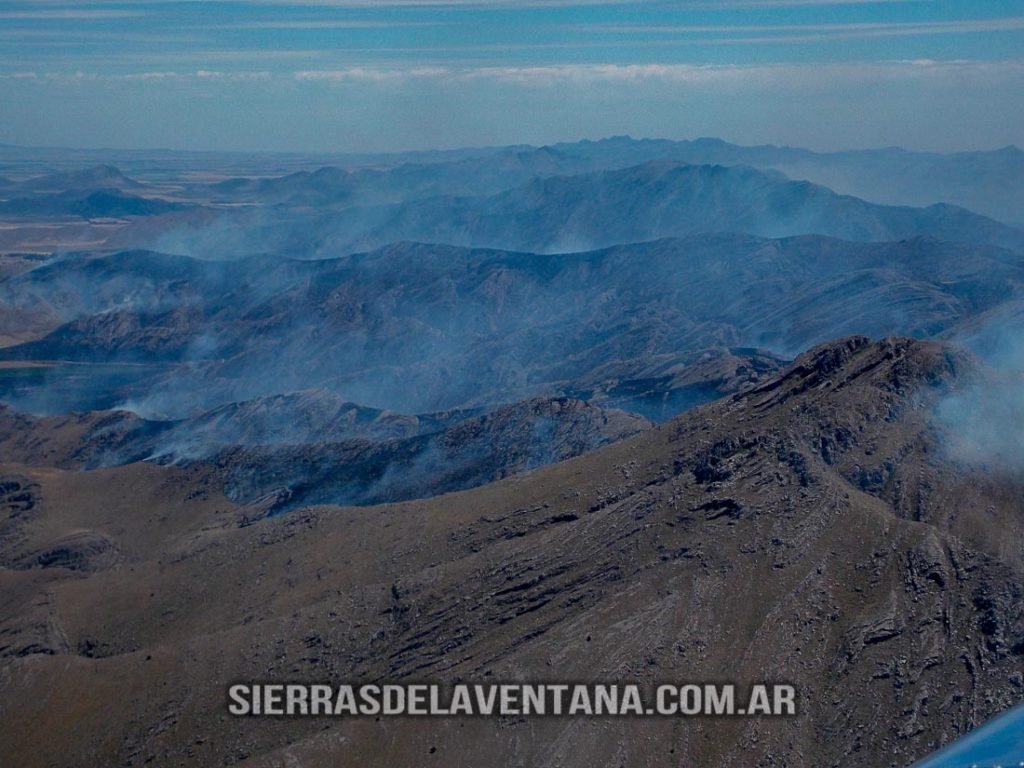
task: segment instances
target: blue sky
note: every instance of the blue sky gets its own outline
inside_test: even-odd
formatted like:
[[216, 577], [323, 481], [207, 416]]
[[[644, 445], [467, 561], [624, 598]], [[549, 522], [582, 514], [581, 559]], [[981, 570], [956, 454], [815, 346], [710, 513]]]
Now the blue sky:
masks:
[[783, 143], [830, 149], [897, 144], [943, 151], [1024, 144], [1024, 1], [941, 2], [937, 0], [732, 0], [673, 2], [422, 0], [295, 0], [291, 2], [30, 1], [0, 3], [0, 142], [94, 146], [357, 151], [554, 141], [619, 134], [676, 138], [712, 135], [743, 143]]

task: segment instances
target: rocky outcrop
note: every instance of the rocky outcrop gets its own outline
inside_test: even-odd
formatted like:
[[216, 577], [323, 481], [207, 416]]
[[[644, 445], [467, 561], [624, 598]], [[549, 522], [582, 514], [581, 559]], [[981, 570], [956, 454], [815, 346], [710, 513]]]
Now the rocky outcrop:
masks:
[[[369, 508], [323, 506], [260, 519], [266, 507], [229, 505], [201, 467], [134, 465], [96, 472], [44, 472], [31, 480], [46, 498], [34, 525], [117, 529], [118, 564], [106, 571], [45, 567], [0, 571], [8, 624], [1, 625], [3, 754], [57, 764], [65, 754], [88, 754], [93, 762], [278, 764], [284, 754], [301, 763], [417, 764], [436, 759], [591, 766], [613, 754], [630, 766], [906, 766], [1019, 700], [1024, 671], [1024, 569], [1019, 560], [1021, 479], [945, 459], [942, 425], [932, 419], [937, 402], [989, 375], [967, 356], [943, 346], [899, 339], [848, 338], [816, 348], [774, 379], [586, 455], [461, 493]], [[778, 718], [534, 718], [228, 719], [223, 690], [237, 680], [382, 681], [629, 681], [648, 687], [664, 681], [786, 681], [798, 690], [797, 716]], [[587, 411], [571, 401], [530, 405], [454, 429], [464, 446], [496, 424], [516, 435], [556, 408], [585, 420]], [[47, 549], [34, 533], [20, 548], [26, 558]], [[95, 502], [104, 487], [118, 487], [133, 497]]]

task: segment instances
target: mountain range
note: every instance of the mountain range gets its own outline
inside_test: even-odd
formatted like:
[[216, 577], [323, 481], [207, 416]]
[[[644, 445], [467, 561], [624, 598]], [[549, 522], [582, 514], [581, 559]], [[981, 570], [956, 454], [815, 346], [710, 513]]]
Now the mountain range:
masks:
[[[111, 246], [147, 244], [151, 248], [215, 259], [270, 250], [306, 258], [329, 258], [402, 240], [549, 253], [585, 250], [663, 238], [723, 232], [775, 237], [816, 234], [857, 241], [890, 241], [922, 236], [1024, 251], [1024, 231], [952, 205], [937, 204], [924, 208], [879, 205], [836, 193], [825, 187], [746, 166], [692, 165], [659, 159], [635, 166], [563, 176], [541, 176], [496, 194], [422, 196], [412, 192], [407, 200], [380, 203], [373, 188], [365, 192], [353, 181], [333, 202], [311, 207], [305, 197], [322, 196], [321, 177], [349, 176], [341, 171], [322, 171], [300, 178], [258, 182], [256, 186], [277, 190], [253, 204], [196, 208], [140, 219], [111, 238]], [[278, 183], [290, 188], [289, 202], [279, 202]]]
[[301, 200], [317, 205], [334, 204], [355, 194], [379, 203], [435, 195], [488, 195], [507, 190], [538, 177], [561, 176], [625, 168], [659, 160], [698, 165], [743, 165], [775, 171], [880, 204], [925, 207], [937, 203], [953, 204], [1019, 227], [1024, 226], [1024, 152], [1014, 145], [992, 150], [943, 154], [908, 150], [896, 147], [822, 153], [789, 146], [741, 146], [710, 137], [678, 141], [619, 136], [593, 141], [564, 142], [538, 147], [525, 145], [440, 151], [368, 155], [285, 154], [274, 156], [234, 153], [26, 148], [0, 145], [0, 164], [11, 182], [57, 178], [56, 187], [66, 189], [80, 182], [65, 178], [91, 165], [100, 168], [86, 172], [109, 188], [126, 183], [108, 170], [117, 163], [133, 177], [158, 184], [189, 177], [189, 185], [199, 193], [203, 185], [197, 181], [218, 167], [239, 174], [211, 181], [216, 197], [251, 202]]
[[[1015, 252], [920, 238], [892, 243], [857, 243], [813, 236], [767, 239], [743, 235], [699, 235], [574, 254], [546, 255], [401, 243], [338, 259], [299, 262], [268, 256], [224, 262], [138, 251], [103, 256], [71, 255], [11, 277], [0, 286], [0, 306], [7, 315], [35, 319], [34, 340], [0, 349], [1, 360], [55, 360], [132, 365], [124, 371], [141, 382], [122, 391], [104, 381], [96, 401], [70, 388], [73, 408], [86, 410], [128, 404], [145, 414], [182, 418], [230, 402], [319, 387], [362, 405], [409, 414], [486, 406], [539, 396], [612, 393], [617, 406], [662, 419], [702, 400], [699, 381], [687, 373], [733, 349], [748, 361], [745, 374], [706, 368], [709, 385], [703, 398], [723, 393], [714, 382], [736, 379], [736, 387], [804, 348], [851, 332], [877, 336], [893, 331], [923, 337], [973, 339], [979, 322], [1019, 311], [1024, 272]], [[61, 389], [12, 391], [18, 379], [7, 380], [7, 397], [34, 410], [58, 407]], [[666, 397], [679, 399], [676, 411], [665, 407]]]
[[[367, 156], [0, 148], [0, 755], [18, 765], [526, 765], [907, 766], [1019, 701], [1024, 685], [1024, 439], [1024, 229], [1024, 155], [1017, 148], [943, 155], [893, 149], [825, 153], [782, 147], [614, 138], [598, 141]], [[231, 718], [224, 705], [228, 683], [236, 681], [563, 681], [792, 683], [799, 695], [796, 716], [727, 718]]]

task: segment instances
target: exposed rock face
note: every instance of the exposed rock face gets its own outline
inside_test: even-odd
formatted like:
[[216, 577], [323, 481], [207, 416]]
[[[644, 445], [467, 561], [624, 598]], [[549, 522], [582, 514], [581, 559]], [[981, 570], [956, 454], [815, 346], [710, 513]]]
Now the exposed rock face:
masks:
[[[89, 571], [56, 566], [0, 571], [7, 643], [2, 669], [0, 749], [24, 765], [67, 764], [67, 754], [95, 763], [310, 764], [420, 765], [436, 759], [458, 764], [601, 765], [611, 756], [629, 766], [904, 766], [1018, 700], [1024, 667], [1024, 568], [1020, 561], [1022, 480], [1009, 471], [974, 469], [948, 460], [941, 451], [947, 427], [933, 419], [936, 403], [988, 376], [969, 356], [943, 346], [895, 338], [874, 343], [857, 336], [816, 348], [769, 381], [591, 454], [467, 492], [372, 508], [313, 507], [252, 523], [257, 508], [235, 506], [217, 492], [217, 479], [202, 467], [136, 465], [86, 473], [24, 467], [4, 472], [45, 502], [32, 520], [9, 517], [4, 540], [18, 542], [6, 561], [41, 552], [74, 529], [106, 535], [118, 554]], [[783, 718], [301, 719], [231, 719], [226, 715], [225, 686], [239, 680], [381, 681], [663, 681], [792, 682], [799, 692], [797, 717]]]

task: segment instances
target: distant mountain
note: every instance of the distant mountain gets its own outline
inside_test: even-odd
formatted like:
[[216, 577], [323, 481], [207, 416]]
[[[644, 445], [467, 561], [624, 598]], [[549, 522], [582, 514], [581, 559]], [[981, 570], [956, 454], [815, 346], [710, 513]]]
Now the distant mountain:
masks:
[[[405, 240], [548, 253], [585, 250], [619, 244], [713, 232], [739, 232], [778, 238], [812, 233], [858, 241], [888, 241], [923, 236], [975, 244], [999, 245], [1024, 253], [1024, 231], [957, 207], [939, 203], [925, 208], [886, 206], [839, 194], [821, 186], [745, 166], [687, 165], [671, 161], [652, 161], [639, 166], [567, 176], [537, 176], [519, 186], [493, 195], [418, 197], [394, 203], [373, 203], [377, 192], [364, 192], [343, 171], [324, 172], [324, 178], [344, 178], [343, 188], [329, 193], [344, 201], [335, 206], [317, 203], [207, 207], [138, 220], [115, 236], [111, 244], [185, 253], [214, 260], [270, 251], [298, 258], [327, 258]], [[324, 191], [289, 191], [293, 201], [312, 193], [314, 202]]]
[[476, 156], [424, 163], [399, 154], [373, 168], [353, 167], [327, 167], [281, 177], [234, 179], [215, 185], [216, 194], [235, 200], [313, 205], [378, 204], [432, 196], [497, 194], [535, 179], [622, 169], [654, 161], [702, 165], [749, 166], [764, 170], [777, 170], [796, 180], [806, 180], [874, 203], [922, 207], [940, 203], [956, 205], [1019, 227], [1024, 226], [1024, 152], [1012, 145], [998, 150], [940, 154], [891, 148], [823, 153], [797, 148], [767, 145], [741, 146], [710, 138], [681, 141], [616, 137], [601, 140], [561, 143], [548, 146], [495, 149]]
[[199, 201], [211, 195], [228, 200], [316, 205], [393, 202], [434, 195], [486, 195], [508, 190], [533, 178], [621, 169], [660, 159], [699, 165], [743, 165], [779, 171], [794, 179], [804, 179], [874, 203], [923, 207], [938, 203], [952, 204], [1024, 228], [1024, 151], [1017, 147], [946, 154], [891, 148], [829, 152], [774, 145], [741, 146], [710, 137], [679, 141], [618, 136], [594, 141], [586, 140], [542, 146], [491, 147], [441, 152], [416, 152], [374, 155], [258, 154], [123, 150], [60, 150], [0, 146], [0, 165], [39, 172], [42, 162], [56, 168], [78, 168], [87, 163], [103, 164], [92, 171], [63, 171], [33, 179], [33, 183], [57, 191], [92, 183], [97, 188], [131, 189], [135, 180], [115, 177], [110, 163], [120, 163], [134, 174], [152, 175], [154, 166], [162, 169], [159, 176], [173, 178], [176, 173], [220, 167], [249, 175], [207, 185], [191, 180], [188, 185]]
[[774, 238], [809, 233], [860, 241], [890, 241], [922, 236], [1007, 247], [1024, 253], [1024, 232], [959, 208], [941, 204], [922, 209], [882, 206], [834, 193], [827, 188], [746, 167], [680, 165], [674, 162], [658, 161], [626, 169], [573, 176], [536, 179], [520, 187], [486, 198], [440, 198], [410, 202], [376, 211], [347, 209], [324, 221], [319, 235], [343, 248], [405, 239], [478, 247], [500, 247], [542, 252], [581, 251], [610, 245], [709, 232], [741, 232]]
[[19, 192], [64, 192], [71, 191], [78, 192], [108, 190], [130, 191], [142, 188], [142, 184], [124, 175], [117, 167], [105, 163], [90, 168], [72, 171], [65, 171], [34, 177], [22, 182], [18, 186]]
[[1014, 145], [995, 150], [944, 154], [904, 150], [898, 147], [821, 153], [798, 148], [767, 145], [741, 146], [711, 138], [677, 141], [615, 137], [603, 140], [556, 144], [550, 147], [559, 152], [580, 157], [597, 167], [620, 168], [651, 160], [669, 159], [695, 164], [747, 165], [763, 169], [776, 169], [795, 179], [805, 179], [872, 202], [893, 205], [926, 206], [937, 203], [955, 204], [1019, 227], [1024, 225], [1024, 151]]
[[212, 185], [213, 198], [265, 204], [287, 204], [297, 206], [334, 206], [382, 204], [442, 195], [475, 195], [494, 194], [522, 184], [533, 178], [591, 171], [594, 165], [587, 159], [543, 147], [536, 149], [511, 149], [444, 162], [420, 163], [402, 163], [381, 168], [343, 168], [328, 166], [312, 171], [302, 171], [282, 177], [229, 179]]
[[95, 218], [135, 216], [154, 216], [190, 208], [190, 204], [178, 203], [157, 198], [150, 198], [125, 194], [113, 189], [102, 189], [94, 192], [85, 193], [69, 191], [52, 194], [42, 194], [30, 197], [17, 197], [0, 202], [0, 216], [17, 216], [31, 219], [48, 216], [78, 216], [84, 218]]
[[535, 147], [524, 145], [513, 147], [485, 147], [369, 154], [292, 152], [253, 152], [197, 150], [139, 149], [95, 149], [19, 146], [0, 143], [0, 167], [4, 173], [21, 177], [51, 175], [55, 173], [72, 172], [96, 165], [113, 165], [123, 170], [131, 177], [148, 181], [155, 179], [167, 180], [216, 171], [220, 178], [231, 177], [281, 175], [300, 170], [310, 171], [327, 166], [350, 168], [373, 168], [392, 167], [403, 163], [424, 164], [455, 162], [461, 159], [486, 156], [500, 151], [531, 150]]
[[[56, 323], [48, 336], [0, 351], [0, 359], [160, 364], [149, 372], [144, 398], [129, 398], [141, 412], [181, 418], [227, 403], [320, 386], [346, 400], [408, 414], [490, 406], [547, 394], [592, 398], [660, 420], [704, 400], [758, 381], [779, 363], [755, 347], [783, 357], [825, 339], [855, 332], [876, 335], [894, 331], [927, 338], [977, 332], [974, 323], [1024, 301], [1024, 265], [1013, 251], [918, 238], [894, 243], [859, 243], [809, 236], [773, 240], [741, 235], [700, 235], [689, 238], [628, 245], [583, 254], [543, 255], [405, 243], [334, 260], [290, 261], [271, 256], [219, 263], [145, 252], [128, 252], [105, 257], [69, 256], [0, 282], [0, 304], [10, 315], [29, 310]], [[31, 409], [42, 404], [23, 389], [12, 401]], [[105, 399], [90, 407], [111, 407]]]

